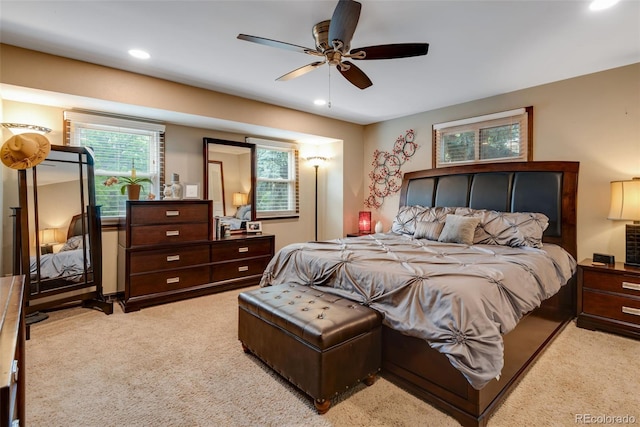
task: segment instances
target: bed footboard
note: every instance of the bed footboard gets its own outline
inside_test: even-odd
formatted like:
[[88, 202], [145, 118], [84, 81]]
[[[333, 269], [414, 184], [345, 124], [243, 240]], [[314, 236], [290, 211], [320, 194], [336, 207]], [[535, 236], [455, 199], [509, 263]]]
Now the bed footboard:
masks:
[[518, 324], [516, 328], [504, 336], [505, 362], [500, 380], [493, 380], [480, 390], [474, 389], [459, 371], [452, 366], [446, 356], [430, 348], [425, 341], [404, 335], [385, 326], [382, 335], [382, 375], [394, 383], [451, 415], [464, 426], [485, 426], [490, 416], [547, 347], [572, 319], [575, 315], [575, 276], [557, 295], [544, 302], [541, 307], [528, 314]]

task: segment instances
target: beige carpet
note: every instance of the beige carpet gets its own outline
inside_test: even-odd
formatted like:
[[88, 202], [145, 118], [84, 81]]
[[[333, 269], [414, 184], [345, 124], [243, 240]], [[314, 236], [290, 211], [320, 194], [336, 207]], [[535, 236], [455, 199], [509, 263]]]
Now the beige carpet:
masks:
[[[237, 339], [237, 290], [145, 309], [125, 315], [118, 307], [111, 317], [90, 309], [72, 308], [50, 313], [51, 318], [32, 327], [31, 340], [27, 342], [27, 425], [33, 426], [456, 426], [455, 420], [382, 378], [370, 387], [360, 385], [338, 400], [326, 415], [317, 415], [310, 400], [270, 371], [255, 358], [244, 354]], [[490, 420], [489, 426], [574, 426], [576, 414], [634, 416], [640, 425], [640, 341], [579, 329], [571, 323], [552, 345]]]

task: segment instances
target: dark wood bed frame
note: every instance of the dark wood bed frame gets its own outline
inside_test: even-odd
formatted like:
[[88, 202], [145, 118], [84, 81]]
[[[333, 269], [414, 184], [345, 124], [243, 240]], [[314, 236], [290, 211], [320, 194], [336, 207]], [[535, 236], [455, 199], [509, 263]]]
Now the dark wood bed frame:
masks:
[[[576, 315], [575, 276], [560, 292], [523, 318], [515, 329], [504, 336], [504, 367], [499, 380], [493, 380], [480, 390], [474, 389], [457, 369], [453, 367], [444, 355], [432, 349], [423, 340], [403, 335], [387, 327], [383, 327], [383, 376], [417, 396], [448, 413], [465, 426], [484, 426], [493, 413], [544, 350]], [[517, 212], [543, 212], [551, 219], [542, 241], [560, 245], [576, 259], [577, 254], [576, 231], [576, 204], [579, 162], [544, 161], [540, 162], [500, 163], [442, 168], [404, 174], [399, 205], [446, 206], [468, 206], [473, 208]]]

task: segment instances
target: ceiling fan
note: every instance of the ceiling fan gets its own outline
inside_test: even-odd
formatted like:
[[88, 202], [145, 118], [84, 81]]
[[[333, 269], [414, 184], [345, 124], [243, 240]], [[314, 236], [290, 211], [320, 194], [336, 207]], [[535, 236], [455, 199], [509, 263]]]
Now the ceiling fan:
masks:
[[378, 45], [348, 50], [359, 19], [361, 8], [361, 3], [351, 0], [339, 0], [331, 19], [320, 22], [313, 27], [312, 32], [316, 45], [316, 49], [309, 48], [275, 40], [243, 34], [239, 34], [237, 38], [243, 40], [278, 48], [295, 51], [323, 58], [278, 77], [277, 81], [286, 81], [303, 75], [325, 64], [335, 65], [338, 71], [351, 83], [361, 89], [365, 89], [373, 84], [365, 73], [350, 61], [344, 59], [361, 60], [391, 59], [427, 55], [429, 43], [410, 43]]

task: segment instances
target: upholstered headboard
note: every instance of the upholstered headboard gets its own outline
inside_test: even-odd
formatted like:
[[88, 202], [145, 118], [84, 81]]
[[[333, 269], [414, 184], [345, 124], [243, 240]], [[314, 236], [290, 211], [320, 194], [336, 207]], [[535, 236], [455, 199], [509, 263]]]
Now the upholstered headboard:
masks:
[[463, 166], [458, 166], [406, 173], [403, 178], [400, 201], [400, 206], [417, 205], [428, 207], [442, 206], [453, 207], [470, 207], [476, 209], [486, 209], [507, 212], [537, 212], [545, 214], [549, 219], [549, 225], [544, 234], [544, 241], [559, 244], [576, 258], [576, 205], [579, 162], [540, 161], [536, 162], [499, 163]]

